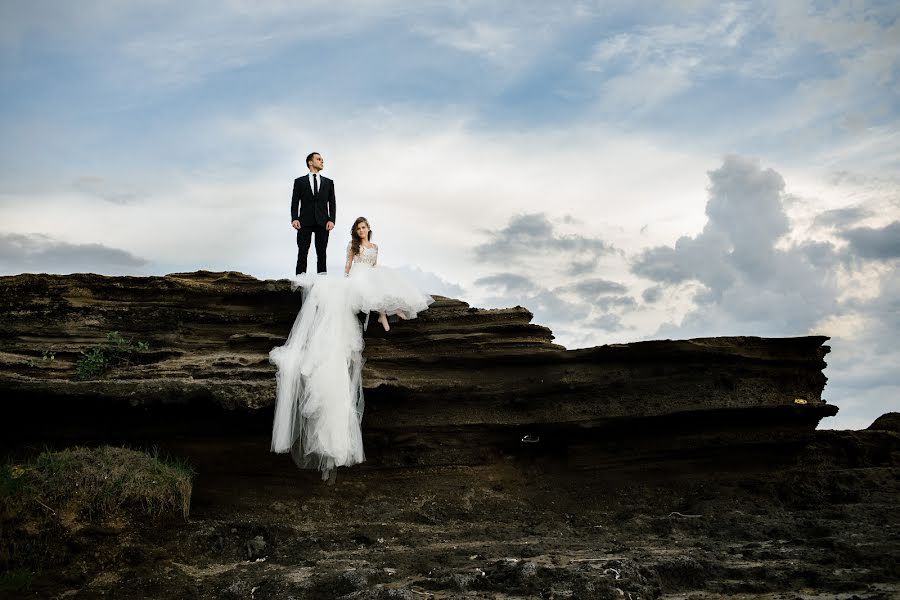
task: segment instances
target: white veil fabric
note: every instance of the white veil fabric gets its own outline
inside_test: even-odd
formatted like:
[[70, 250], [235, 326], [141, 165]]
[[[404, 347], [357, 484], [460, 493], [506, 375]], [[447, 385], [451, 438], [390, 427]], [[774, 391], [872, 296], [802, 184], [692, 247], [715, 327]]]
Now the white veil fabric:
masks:
[[342, 277], [319, 275], [300, 275], [292, 284], [292, 288], [303, 287], [303, 303], [286, 343], [270, 352], [269, 359], [277, 368], [276, 380], [277, 390], [271, 450], [277, 453], [290, 452], [298, 467], [320, 469], [325, 480], [332, 468], [360, 463], [365, 459], [360, 425], [364, 408], [362, 385], [362, 328], [350, 303], [346, 280]]

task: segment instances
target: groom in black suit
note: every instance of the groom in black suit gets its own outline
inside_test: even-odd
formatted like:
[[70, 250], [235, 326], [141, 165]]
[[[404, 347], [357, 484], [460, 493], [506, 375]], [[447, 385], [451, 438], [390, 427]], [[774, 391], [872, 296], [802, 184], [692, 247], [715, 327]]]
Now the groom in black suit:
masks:
[[319, 153], [313, 152], [306, 157], [309, 174], [295, 179], [292, 193], [291, 210], [292, 225], [297, 231], [298, 258], [295, 273], [300, 274], [306, 272], [307, 258], [311, 241], [314, 235], [317, 261], [317, 273], [326, 273], [326, 251], [329, 233], [334, 227], [336, 208], [335, 194], [333, 181], [320, 175], [324, 167], [324, 161]]

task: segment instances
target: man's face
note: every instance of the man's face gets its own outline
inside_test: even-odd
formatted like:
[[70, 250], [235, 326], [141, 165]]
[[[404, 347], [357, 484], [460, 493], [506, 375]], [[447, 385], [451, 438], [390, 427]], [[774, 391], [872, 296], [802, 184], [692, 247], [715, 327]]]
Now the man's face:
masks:
[[317, 154], [313, 156], [310, 162], [310, 166], [318, 170], [324, 170], [324, 161], [321, 155]]

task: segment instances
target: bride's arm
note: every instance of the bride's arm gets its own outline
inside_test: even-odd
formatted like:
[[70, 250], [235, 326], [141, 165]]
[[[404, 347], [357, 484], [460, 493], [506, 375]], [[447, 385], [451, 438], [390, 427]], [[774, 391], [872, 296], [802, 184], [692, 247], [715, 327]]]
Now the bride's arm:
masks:
[[347, 258], [345, 266], [345, 275], [348, 275], [352, 267], [353, 254], [352, 253], [352, 244], [348, 245], [347, 254]]

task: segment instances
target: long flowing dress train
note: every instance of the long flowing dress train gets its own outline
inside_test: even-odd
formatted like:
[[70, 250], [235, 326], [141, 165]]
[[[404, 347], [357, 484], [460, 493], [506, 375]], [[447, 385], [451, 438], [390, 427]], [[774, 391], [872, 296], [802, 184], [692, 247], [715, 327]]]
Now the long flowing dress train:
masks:
[[362, 370], [364, 364], [362, 326], [356, 314], [370, 312], [403, 313], [406, 318], [413, 318], [433, 301], [400, 273], [385, 267], [375, 267], [377, 248], [362, 249], [348, 278], [323, 274], [299, 276], [293, 283], [293, 289], [302, 288], [303, 302], [286, 343], [269, 351], [269, 361], [277, 367], [276, 382], [277, 386], [271, 450], [277, 453], [291, 452], [294, 461], [302, 468], [318, 468], [326, 480], [335, 467], [352, 465], [365, 461], [361, 425], [364, 409]]
[[324, 480], [332, 468], [360, 463], [365, 459], [360, 426], [364, 408], [362, 388], [363, 344], [361, 326], [352, 309], [345, 279], [321, 274], [302, 276], [295, 281], [295, 286], [303, 289], [303, 303], [286, 343], [270, 352], [269, 359], [277, 368], [276, 405], [271, 450], [277, 453], [290, 452], [299, 467], [321, 469]]

